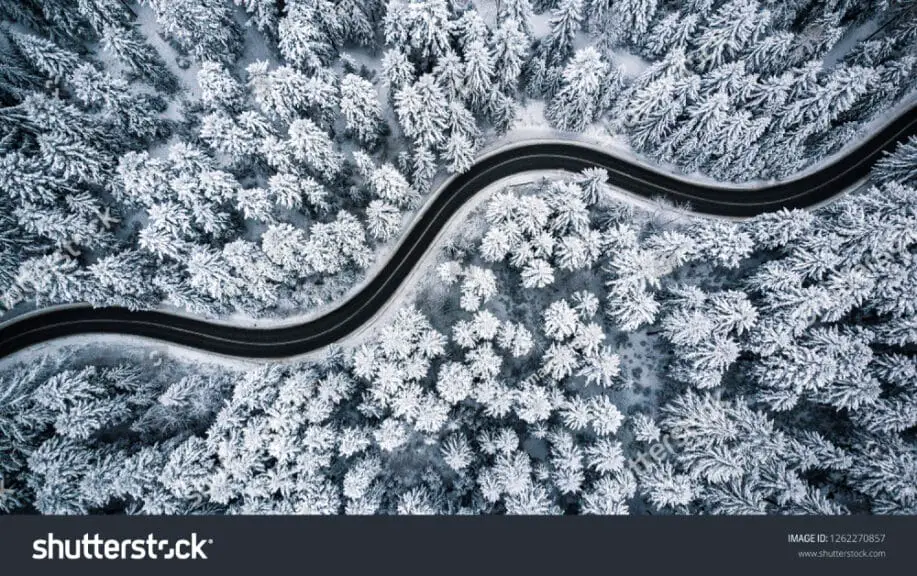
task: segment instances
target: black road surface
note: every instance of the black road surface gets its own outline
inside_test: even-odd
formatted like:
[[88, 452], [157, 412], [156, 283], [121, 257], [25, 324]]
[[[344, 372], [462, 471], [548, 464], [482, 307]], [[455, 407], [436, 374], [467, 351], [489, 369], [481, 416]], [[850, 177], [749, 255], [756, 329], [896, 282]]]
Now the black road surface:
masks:
[[253, 358], [281, 358], [303, 354], [334, 343], [366, 324], [398, 289], [442, 229], [461, 206], [483, 188], [504, 177], [532, 170], [556, 170], [579, 171], [592, 167], [606, 168], [612, 185], [647, 198], [662, 197], [681, 203], [688, 202], [694, 213], [746, 217], [783, 208], [811, 207], [860, 183], [881, 154], [912, 134], [917, 134], [917, 107], [913, 107], [854, 149], [829, 164], [796, 179], [757, 189], [712, 186], [695, 183], [574, 143], [536, 143], [515, 147], [482, 159], [467, 172], [450, 180], [412, 227], [387, 264], [365, 287], [338, 307], [317, 318], [300, 324], [273, 328], [234, 327], [163, 312], [80, 306], [57, 308], [23, 317], [0, 328], [0, 358], [41, 342], [81, 334], [119, 334], [147, 337], [224, 355]]

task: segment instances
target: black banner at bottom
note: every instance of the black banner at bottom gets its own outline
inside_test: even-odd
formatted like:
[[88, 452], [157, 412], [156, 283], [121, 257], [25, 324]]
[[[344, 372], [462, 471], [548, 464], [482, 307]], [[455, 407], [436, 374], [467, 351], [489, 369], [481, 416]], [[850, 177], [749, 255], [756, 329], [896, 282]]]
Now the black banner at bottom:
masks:
[[765, 573], [778, 570], [783, 574], [908, 574], [917, 566], [917, 517], [555, 517], [245, 517], [64, 517], [0, 516], [0, 560], [3, 574], [58, 574], [76, 568], [98, 574], [114, 573], [149, 574], [207, 574], [223, 570], [230, 574], [276, 569], [306, 574], [409, 573], [604, 574], [660, 573], [664, 570], [703, 570], [707, 573]]

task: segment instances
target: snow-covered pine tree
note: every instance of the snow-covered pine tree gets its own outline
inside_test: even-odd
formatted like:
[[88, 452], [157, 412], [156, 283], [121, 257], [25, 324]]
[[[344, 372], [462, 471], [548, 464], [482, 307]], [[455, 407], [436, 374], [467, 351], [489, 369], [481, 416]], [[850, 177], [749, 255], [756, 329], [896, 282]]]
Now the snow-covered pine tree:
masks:
[[553, 11], [550, 21], [551, 31], [547, 48], [547, 63], [552, 66], [562, 65], [573, 50], [573, 40], [582, 26], [584, 9], [583, 0], [561, 0]]
[[378, 138], [381, 120], [381, 106], [377, 97], [375, 87], [368, 81], [354, 74], [347, 74], [341, 79], [341, 90], [340, 110], [346, 121], [346, 128], [362, 143], [371, 146]]
[[233, 18], [231, 5], [220, 0], [145, 0], [153, 10], [156, 16], [157, 22], [165, 36], [173, 40], [183, 50], [191, 54], [198, 60], [210, 60], [228, 62], [234, 61], [241, 48], [241, 34]]
[[[278, 23], [278, 46], [285, 61], [305, 72], [311, 72], [329, 64], [334, 52], [331, 39], [322, 26], [321, 8], [334, 10], [331, 3], [291, 2]], [[317, 6], [313, 4], [325, 4], [325, 6]], [[326, 16], [333, 17], [333, 13]]]
[[547, 116], [555, 126], [563, 130], [578, 132], [583, 130], [586, 125], [598, 119], [604, 111], [610, 108], [617, 93], [624, 84], [620, 70], [611, 70], [608, 64], [594, 48], [589, 47], [578, 51], [564, 68], [561, 87], [554, 95], [546, 111]]
[[4, 32], [13, 45], [31, 66], [37, 72], [56, 82], [64, 81], [79, 64], [80, 59], [77, 54], [59, 46], [50, 40], [11, 29]]
[[771, 15], [770, 10], [762, 9], [757, 0], [733, 0], [723, 5], [710, 16], [706, 25], [692, 41], [694, 61], [701, 70], [710, 70], [736, 58], [751, 47], [769, 31]]

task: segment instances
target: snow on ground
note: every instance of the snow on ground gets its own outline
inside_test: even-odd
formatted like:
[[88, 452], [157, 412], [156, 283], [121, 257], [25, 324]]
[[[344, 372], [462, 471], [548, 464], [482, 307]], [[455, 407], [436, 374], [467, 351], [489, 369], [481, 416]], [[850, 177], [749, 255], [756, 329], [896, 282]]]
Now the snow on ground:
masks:
[[537, 38], [542, 38], [548, 36], [551, 30], [551, 25], [550, 23], [551, 15], [549, 11], [544, 11], [543, 13], [537, 14], [533, 14], [529, 22], [531, 27], [533, 36]]
[[[633, 78], [640, 75], [649, 65], [647, 61], [640, 57], [630, 53], [622, 48], [614, 48], [612, 59], [614, 64], [622, 66], [626, 77]], [[550, 19], [552, 15], [550, 10], [545, 10], [541, 13], [533, 13], [530, 22], [533, 37], [538, 39], [547, 37], [551, 31]], [[497, 0], [473, 0], [472, 3], [475, 9], [487, 24], [494, 30], [497, 26]], [[595, 38], [585, 30], [580, 30], [575, 37], [573, 43], [574, 48], [578, 49], [595, 45]]]
[[858, 42], [865, 39], [874, 33], [879, 27], [878, 23], [875, 19], [871, 19], [855, 27], [848, 29], [843, 36], [831, 49], [823, 58], [825, 68], [831, 67], [838, 63], [854, 46]]
[[497, 27], [497, 4], [496, 0], [473, 0], [471, 3], [474, 8], [492, 30]]
[[656, 399], [664, 383], [660, 375], [664, 373], [667, 360], [663, 342], [659, 336], [650, 333], [645, 328], [631, 334], [619, 333], [617, 338], [613, 338], [616, 353], [620, 356], [622, 372], [620, 377], [630, 382], [631, 386], [613, 393], [612, 398], [622, 413], [629, 414], [636, 410], [651, 411], [659, 404]]
[[648, 61], [637, 55], [632, 54], [624, 50], [616, 49], [613, 54], [612, 63], [622, 68], [626, 78], [632, 79], [641, 75], [650, 65]]
[[[498, 0], [472, 0], [471, 3], [474, 8], [488, 25], [492, 28], [496, 28], [497, 24]], [[547, 36], [550, 32], [551, 28], [550, 24], [551, 10], [545, 10], [541, 13], [533, 13], [529, 23], [532, 29], [532, 33], [535, 38], [541, 38]]]
[[200, 97], [200, 90], [197, 80], [200, 65], [188, 58], [184, 60], [189, 64], [183, 68], [178, 66], [176, 62], [179, 57], [174, 48], [158, 34], [155, 14], [147, 4], [138, 4], [133, 8], [137, 16], [137, 23], [140, 31], [145, 37], [151, 46], [157, 50], [171, 72], [176, 75], [182, 88], [190, 92], [195, 99]]
[[[276, 58], [267, 44], [266, 37], [253, 26], [245, 25], [242, 28], [244, 35], [244, 50], [239, 59], [235, 65], [236, 69], [240, 72], [239, 77], [244, 79], [244, 71], [246, 67], [252, 63], [263, 60], [275, 62]], [[246, 17], [244, 12], [239, 9], [237, 13], [240, 19], [244, 22]]]
[[154, 339], [114, 334], [93, 334], [72, 336], [32, 346], [13, 355], [0, 359], [0, 373], [11, 371], [18, 366], [33, 365], [39, 363], [44, 356], [51, 355], [63, 365], [70, 358], [77, 358], [82, 361], [95, 362], [108, 358], [119, 361], [134, 358], [142, 362], [145, 367], [158, 367], [165, 357], [171, 358], [193, 366], [196, 371], [222, 370], [247, 371], [260, 366], [255, 361], [210, 353], [162, 342]]

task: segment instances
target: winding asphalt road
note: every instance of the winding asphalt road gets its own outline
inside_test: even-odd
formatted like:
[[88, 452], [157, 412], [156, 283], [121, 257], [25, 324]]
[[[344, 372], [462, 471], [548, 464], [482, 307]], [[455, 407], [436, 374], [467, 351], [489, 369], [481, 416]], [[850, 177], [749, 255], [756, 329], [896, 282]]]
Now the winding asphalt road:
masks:
[[111, 333], [152, 338], [219, 354], [251, 358], [284, 358], [303, 354], [336, 342], [370, 321], [402, 284], [445, 225], [466, 201], [490, 184], [508, 176], [529, 171], [554, 170], [578, 171], [595, 166], [607, 169], [612, 185], [647, 198], [662, 197], [681, 203], [688, 202], [695, 213], [744, 217], [778, 209], [814, 206], [859, 184], [879, 157], [901, 140], [917, 132], [917, 105], [908, 110], [850, 152], [813, 172], [763, 188], [728, 187], [695, 183], [579, 144], [562, 142], [524, 144], [486, 156], [465, 173], [449, 180], [435, 195], [429, 207], [414, 224], [389, 261], [363, 289], [331, 311], [305, 323], [273, 328], [252, 328], [228, 326], [163, 312], [80, 306], [56, 308], [26, 316], [0, 328], [0, 358], [42, 342], [73, 335]]

